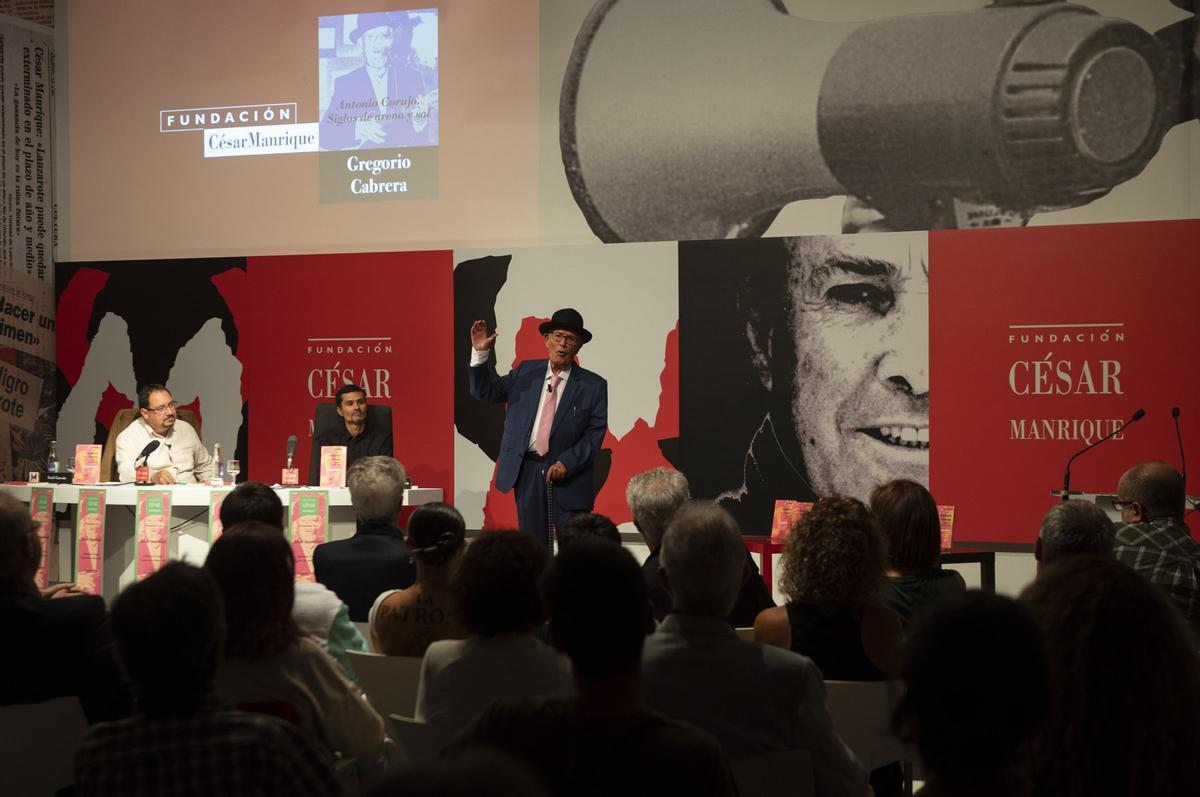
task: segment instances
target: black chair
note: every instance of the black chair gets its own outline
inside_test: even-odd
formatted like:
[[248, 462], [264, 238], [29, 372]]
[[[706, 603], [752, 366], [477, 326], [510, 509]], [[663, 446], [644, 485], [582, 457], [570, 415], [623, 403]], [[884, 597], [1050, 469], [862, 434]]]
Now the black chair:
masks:
[[[310, 457], [308, 484], [318, 484], [319, 453], [314, 441], [325, 432], [344, 428], [344, 421], [332, 403], [323, 403], [316, 406], [313, 422], [313, 447]], [[368, 428], [393, 430], [392, 408], [386, 405], [367, 404], [367, 424]]]

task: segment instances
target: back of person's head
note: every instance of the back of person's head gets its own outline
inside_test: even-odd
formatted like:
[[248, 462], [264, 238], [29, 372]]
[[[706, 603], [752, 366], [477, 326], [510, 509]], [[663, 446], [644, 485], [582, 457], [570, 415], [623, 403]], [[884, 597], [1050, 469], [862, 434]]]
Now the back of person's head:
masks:
[[626, 491], [626, 499], [635, 525], [645, 538], [651, 549], [657, 548], [674, 514], [690, 497], [689, 485], [685, 475], [674, 469], [659, 467], [638, 474], [629, 481]]
[[1068, 557], [1046, 567], [1019, 598], [1031, 611], [1042, 632], [1049, 656], [1053, 699], [1045, 731], [1040, 782], [1046, 783], [1048, 795], [1128, 794], [1179, 795], [1195, 793], [1194, 762], [1200, 759], [1200, 735], [1195, 728], [1200, 712], [1200, 662], [1195, 651], [1196, 642], [1173, 603], [1156, 587], [1112, 557], [1087, 554]]
[[290, 544], [277, 528], [264, 523], [246, 522], [227, 528], [210, 549], [204, 566], [217, 582], [224, 598], [227, 630], [226, 653], [230, 659], [257, 659], [272, 656], [282, 651], [298, 637], [291, 615], [294, 598], [294, 559]]
[[35, 531], [29, 508], [8, 493], [0, 493], [0, 579], [24, 582], [32, 578], [38, 566], [40, 557], [40, 546]]
[[571, 516], [556, 532], [559, 550], [568, 547], [579, 539], [592, 538], [621, 545], [620, 532], [611, 519], [604, 515], [595, 513], [579, 513]]
[[1047, 661], [1039, 631], [1028, 611], [1009, 598], [973, 591], [943, 598], [921, 615], [913, 629], [902, 671], [906, 690], [894, 714], [894, 728], [914, 741], [931, 780], [960, 787], [1002, 782], [1020, 762], [1020, 751], [1039, 729], [1047, 704]]
[[363, 797], [545, 797], [546, 793], [537, 778], [512, 758], [495, 749], [475, 746], [458, 753], [443, 754], [436, 762], [403, 767], [377, 786], [363, 793]]
[[548, 559], [547, 547], [525, 532], [513, 530], [497, 530], [481, 534], [468, 545], [453, 577], [452, 588], [454, 599], [465, 626], [476, 635], [487, 638], [500, 634], [527, 632], [545, 621], [545, 615], [538, 585]]
[[941, 546], [940, 520], [936, 503], [930, 492], [919, 483], [905, 479], [898, 479], [876, 487], [869, 496], [870, 508], [889, 546], [889, 559], [893, 569], [904, 575], [922, 572], [936, 567], [939, 563]]
[[862, 503], [854, 498], [835, 496], [821, 499], [797, 522], [783, 545], [780, 588], [791, 601], [828, 605], [868, 605], [877, 602], [883, 582], [886, 544], [872, 515]]
[[1138, 502], [1142, 507], [1146, 519], [1167, 517], [1181, 519], [1184, 513], [1186, 500], [1184, 479], [1175, 468], [1164, 462], [1151, 461], [1138, 464], [1126, 472], [1120, 480], [1118, 491], [1124, 499]]
[[1093, 554], [1112, 555], [1116, 530], [1114, 524], [1100, 507], [1092, 502], [1073, 499], [1063, 502], [1055, 503], [1043, 518], [1039, 532], [1037, 550], [1041, 565], [1048, 565], [1064, 557], [1076, 554]]
[[371, 456], [357, 460], [347, 471], [347, 483], [352, 505], [358, 518], [363, 521], [377, 521], [396, 522], [404, 498], [405, 468], [395, 458], [384, 456]]
[[660, 565], [667, 575], [675, 611], [726, 618], [732, 610], [742, 585], [746, 561], [745, 546], [737, 523], [728, 512], [710, 501], [693, 500], [684, 504], [676, 513], [663, 538]]
[[225, 621], [222, 595], [212, 577], [202, 569], [182, 562], [170, 562], [150, 576], [127, 587], [114, 601], [111, 618], [113, 634], [119, 658], [134, 687], [141, 712], [151, 716], [191, 714], [201, 708], [210, 692], [214, 675], [219, 664]]
[[623, 548], [596, 540], [581, 540], [552, 559], [542, 581], [542, 595], [550, 620], [550, 637], [553, 644], [570, 658], [577, 678], [592, 682], [607, 680], [639, 670], [644, 637], [653, 623], [641, 570], [633, 556]]
[[465, 520], [456, 508], [441, 502], [432, 502], [421, 506], [410, 516], [406, 532], [411, 552], [419, 563], [435, 567], [445, 565], [463, 548], [465, 537]]
[[247, 481], [239, 485], [222, 500], [219, 515], [223, 529], [227, 529], [237, 524], [251, 521], [265, 524], [282, 531], [284, 525], [284, 507], [278, 495], [266, 484], [254, 481]]

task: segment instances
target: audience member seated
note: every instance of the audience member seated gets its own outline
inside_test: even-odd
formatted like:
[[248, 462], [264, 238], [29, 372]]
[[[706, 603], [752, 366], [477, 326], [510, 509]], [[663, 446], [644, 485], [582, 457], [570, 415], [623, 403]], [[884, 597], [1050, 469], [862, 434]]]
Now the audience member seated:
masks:
[[643, 708], [640, 695], [641, 654], [645, 635], [654, 625], [638, 564], [626, 550], [601, 541], [581, 540], [553, 559], [542, 582], [542, 595], [550, 615], [550, 632], [553, 643], [571, 659], [575, 684], [575, 697], [566, 698], [502, 700], [487, 710], [465, 736], [462, 744], [487, 744], [511, 755], [539, 777], [550, 795], [580, 797], [595, 795], [733, 795], [737, 791], [723, 751], [712, 736]]
[[[301, 634], [314, 640], [332, 656], [353, 680], [356, 676], [346, 654], [348, 650], [365, 652], [369, 649], [366, 641], [350, 619], [348, 607], [328, 588], [322, 584], [313, 582], [294, 582], [293, 619]], [[282, 532], [284, 527], [284, 507], [278, 495], [265, 483], [248, 481], [239, 485], [223, 499], [219, 515], [223, 528], [228, 529], [240, 523], [251, 521], [265, 524]]]
[[1193, 540], [1183, 520], [1186, 501], [1184, 480], [1174, 468], [1163, 462], [1146, 462], [1132, 468], [1120, 478], [1114, 503], [1126, 525], [1116, 531], [1114, 552], [1118, 561], [1124, 562], [1146, 579], [1164, 589], [1189, 624], [1196, 639], [1200, 642], [1200, 544]]
[[240, 707], [280, 716], [295, 723], [314, 741], [331, 755], [371, 762], [384, 759], [389, 746], [382, 721], [361, 692], [314, 641], [300, 635], [292, 618], [294, 560], [291, 547], [275, 527], [250, 521], [227, 529], [211, 548], [205, 567], [216, 580], [224, 598], [227, 632], [226, 659], [217, 674], [216, 687]]
[[901, 625], [897, 615], [880, 604], [886, 545], [873, 517], [862, 503], [850, 497], [829, 497], [820, 501], [798, 521], [783, 545], [780, 586], [789, 603], [760, 613], [754, 624], [755, 640], [790, 649], [814, 660], [826, 680], [882, 680], [897, 675], [900, 657]]
[[1040, 745], [1039, 768], [1035, 777], [1037, 794], [1058, 797], [1105, 795], [1180, 797], [1197, 793], [1195, 766], [1200, 759], [1200, 734], [1195, 726], [1200, 715], [1200, 668], [1187, 627], [1167, 597], [1127, 567], [1107, 556], [1079, 555], [1047, 566], [1019, 600], [1031, 609], [1047, 648], [1052, 698]]
[[182, 562], [173, 562], [122, 592], [113, 605], [113, 626], [120, 658], [137, 694], [137, 717], [95, 726], [88, 732], [75, 760], [75, 792], [83, 797], [144, 795], [222, 795], [256, 797], [263, 795], [334, 795], [340, 792], [328, 765], [297, 729], [276, 718], [222, 708], [213, 694], [213, 678], [220, 661], [224, 634], [224, 608], [220, 592], [208, 573]]
[[464, 639], [469, 635], [451, 598], [450, 578], [464, 550], [465, 524], [460, 512], [448, 505], [437, 502], [421, 506], [410, 516], [405, 543], [416, 561], [416, 582], [406, 589], [386, 591], [378, 596], [368, 617], [373, 649], [387, 655], [421, 657], [433, 641], [443, 639]]
[[1032, 742], [1041, 725], [1047, 706], [1047, 668], [1045, 651], [1037, 628], [1029, 612], [1008, 598], [973, 591], [944, 598], [917, 619], [902, 670], [906, 691], [894, 713], [894, 730], [914, 743], [925, 767], [924, 797], [1021, 797], [1028, 794]]
[[661, 552], [661, 576], [672, 596], [674, 609], [645, 643], [642, 662], [643, 699], [646, 707], [713, 733], [731, 760], [787, 750], [810, 750], [816, 795], [866, 795], [868, 776], [837, 735], [825, 704], [825, 688], [820, 672], [811, 660], [792, 652], [741, 640], [725, 619], [738, 593], [745, 569], [744, 546], [736, 521], [728, 512], [709, 501], [690, 501], [676, 513], [664, 537]]
[[[642, 566], [643, 577], [656, 620], [661, 622], [671, 610], [671, 596], [659, 579], [659, 560], [662, 537], [674, 514], [690, 497], [688, 481], [682, 473], [674, 469], [660, 467], [644, 472], [633, 477], [627, 486], [626, 497], [635, 526], [642, 535], [650, 552]], [[762, 580], [758, 567], [749, 551], [743, 547], [747, 567], [737, 599], [728, 619], [733, 627], [750, 627], [760, 612], [775, 605], [770, 590]]]
[[465, 640], [441, 640], [431, 643], [424, 657], [416, 702], [416, 718], [437, 725], [443, 739], [454, 738], [498, 698], [506, 696], [554, 696], [571, 694], [572, 684], [567, 660], [531, 633], [546, 620], [537, 583], [548, 560], [547, 547], [521, 531], [495, 531], [483, 533], [468, 546], [452, 580], [453, 596], [464, 624], [473, 636]]
[[1039, 575], [1044, 567], [1072, 555], [1079, 554], [1095, 554], [1112, 557], [1116, 527], [1103, 510], [1093, 502], [1072, 499], [1064, 502], [1056, 502], [1044, 516], [1035, 545], [1034, 553]]
[[363, 797], [547, 797], [536, 778], [511, 758], [494, 751], [481, 748], [465, 751], [459, 756], [443, 757], [436, 763], [401, 768], [375, 788], [363, 793]]
[[889, 558], [887, 570], [887, 581], [881, 596], [883, 605], [897, 613], [905, 624], [910, 623], [915, 615], [942, 595], [964, 592], [966, 584], [958, 571], [940, 568], [941, 540], [940, 519], [934, 498], [924, 486], [909, 480], [895, 480], [875, 488], [870, 495], [870, 508], [888, 544]]
[[595, 538], [611, 542], [620, 545], [621, 541], [619, 530], [612, 520], [604, 515], [590, 512], [574, 514], [556, 532], [558, 547], [560, 551], [578, 539], [589, 538]]
[[45, 597], [34, 584], [42, 549], [28, 507], [8, 494], [0, 494], [0, 624], [8, 641], [0, 677], [0, 705], [41, 702], [60, 696], [77, 696], [90, 723], [129, 716], [130, 701], [116, 661], [106, 608], [102, 598], [58, 589], [56, 598]]
[[405, 471], [402, 465], [391, 457], [373, 456], [361, 459], [350, 466], [347, 475], [347, 485], [358, 522], [355, 536], [349, 539], [327, 542], [316, 547], [313, 559], [316, 580], [330, 589], [349, 606], [349, 618], [355, 622], [366, 622], [373, 602], [384, 590], [409, 588], [415, 581], [415, 563], [404, 542], [404, 533], [396, 524], [404, 496]]

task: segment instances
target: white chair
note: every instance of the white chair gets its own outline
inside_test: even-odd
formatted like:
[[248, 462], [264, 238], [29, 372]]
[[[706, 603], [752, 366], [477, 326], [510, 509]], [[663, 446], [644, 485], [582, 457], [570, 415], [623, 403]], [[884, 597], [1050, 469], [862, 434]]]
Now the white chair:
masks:
[[730, 766], [741, 797], [814, 797], [815, 792], [812, 757], [808, 750], [794, 750], [767, 754], [730, 761]]
[[436, 726], [418, 721], [410, 716], [392, 714], [388, 717], [390, 734], [399, 747], [403, 759], [410, 765], [434, 761], [449, 740], [444, 738], [442, 733]]
[[353, 624], [367, 643], [370, 649], [374, 652], [373, 646], [371, 642], [370, 624], [367, 622], [353, 622]]
[[825, 682], [827, 691], [827, 707], [839, 735], [869, 771], [897, 760], [906, 765], [916, 760], [915, 752], [902, 742], [891, 730], [891, 718], [895, 707], [903, 693], [903, 686], [897, 681], [865, 682], [829, 680]]
[[88, 728], [78, 697], [54, 698], [43, 703], [0, 706], [0, 777], [5, 795], [53, 795], [60, 789], [73, 783], [74, 759]]
[[754, 640], [754, 631], [753, 627], [737, 627], [735, 630], [739, 638], [743, 640], [753, 642]]
[[352, 651], [347, 651], [348, 659], [358, 678], [359, 684], [376, 710], [382, 715], [398, 714], [404, 716], [414, 716], [422, 657], [398, 657]]

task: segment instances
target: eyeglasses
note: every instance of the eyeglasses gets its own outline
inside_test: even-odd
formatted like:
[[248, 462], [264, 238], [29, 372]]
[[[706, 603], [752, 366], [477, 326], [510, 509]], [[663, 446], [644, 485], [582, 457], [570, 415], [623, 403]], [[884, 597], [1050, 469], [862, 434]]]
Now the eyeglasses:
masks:
[[1114, 509], [1119, 512], [1123, 512], [1125, 508], [1132, 506], [1136, 502], [1133, 500], [1125, 500], [1117, 498], [1113, 498], [1111, 502]]
[[565, 343], [573, 346], [579, 344], [579, 338], [575, 335], [559, 331], [555, 331], [550, 334], [551, 339], [556, 343], [561, 344]]
[[169, 410], [173, 410], [180, 406], [178, 402], [173, 401], [156, 407], [147, 408], [149, 412], [161, 413]]

